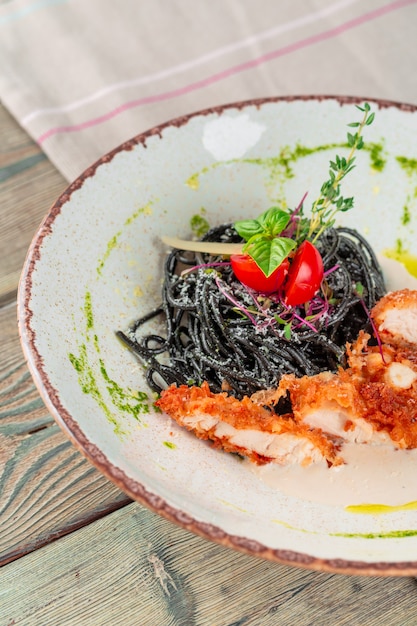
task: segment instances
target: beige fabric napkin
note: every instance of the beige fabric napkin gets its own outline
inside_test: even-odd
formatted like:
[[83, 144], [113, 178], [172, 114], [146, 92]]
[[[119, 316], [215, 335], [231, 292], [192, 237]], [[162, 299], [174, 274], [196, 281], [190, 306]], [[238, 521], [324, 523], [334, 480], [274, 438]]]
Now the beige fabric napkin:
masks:
[[103, 154], [129, 138], [169, 119], [212, 106], [256, 97], [302, 94], [338, 94], [383, 98], [417, 104], [417, 48], [415, 32], [417, 21], [417, 0], [119, 0], [0, 0], [0, 98], [20, 123], [41, 146], [60, 171], [70, 180]]

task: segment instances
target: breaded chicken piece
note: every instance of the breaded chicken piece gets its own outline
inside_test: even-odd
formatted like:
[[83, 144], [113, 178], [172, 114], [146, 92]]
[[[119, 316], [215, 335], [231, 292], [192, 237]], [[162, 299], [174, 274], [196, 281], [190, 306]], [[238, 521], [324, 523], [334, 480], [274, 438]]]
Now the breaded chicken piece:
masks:
[[[214, 395], [206, 382], [201, 387], [173, 386], [164, 391], [156, 405], [200, 438], [210, 440], [227, 451], [240, 453], [257, 463], [275, 462], [281, 464], [298, 463], [305, 465], [325, 459], [329, 465], [343, 463], [339, 451], [344, 442], [393, 445], [398, 448], [417, 448], [417, 291], [405, 290], [391, 293], [382, 298], [370, 312], [378, 341], [377, 345], [371, 345], [371, 336], [361, 330], [356, 341], [346, 347], [348, 367], [335, 373], [323, 372], [317, 375], [298, 378], [291, 374], [283, 376], [277, 388], [260, 391], [240, 401], [223, 393]], [[285, 416], [276, 415], [273, 409], [282, 397], [290, 397], [292, 413]]]
[[417, 291], [405, 289], [400, 291], [391, 292], [382, 298], [374, 307], [371, 313], [371, 316], [377, 328], [382, 342], [397, 346], [402, 345], [407, 346], [411, 345], [415, 347], [417, 344]]
[[288, 374], [281, 379], [278, 389], [269, 396], [268, 402], [274, 404], [285, 394], [289, 392], [295, 421], [321, 430], [329, 436], [349, 442], [380, 444], [390, 444], [400, 448], [417, 448], [417, 328], [413, 329], [413, 323], [417, 324], [417, 291], [405, 290], [391, 293], [381, 299], [370, 313], [380, 340], [379, 345], [369, 345], [370, 335], [361, 331], [356, 342], [347, 346], [348, 368], [335, 374], [323, 373], [315, 376], [298, 378]]
[[325, 460], [330, 464], [342, 463], [337, 454], [337, 446], [316, 430], [311, 430], [306, 424], [297, 424], [293, 419], [280, 416], [245, 397], [240, 401], [225, 393], [215, 394], [210, 391], [208, 383], [204, 382], [201, 387], [172, 386], [163, 392], [156, 405], [183, 426], [202, 439], [209, 440], [217, 447], [221, 447], [228, 452], [236, 452], [259, 464], [270, 462], [281, 464], [297, 463], [303, 465]]

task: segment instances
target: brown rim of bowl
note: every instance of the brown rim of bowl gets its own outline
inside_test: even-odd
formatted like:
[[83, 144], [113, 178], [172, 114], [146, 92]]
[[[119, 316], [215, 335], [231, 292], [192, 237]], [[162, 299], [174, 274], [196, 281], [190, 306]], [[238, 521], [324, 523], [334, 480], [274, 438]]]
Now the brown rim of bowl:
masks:
[[35, 333], [31, 326], [32, 312], [30, 306], [32, 287], [32, 274], [41, 254], [43, 239], [52, 233], [52, 225], [73, 192], [81, 188], [85, 180], [93, 176], [100, 166], [111, 161], [118, 153], [131, 150], [138, 144], [146, 145], [147, 139], [155, 135], [162, 136], [164, 129], [174, 126], [179, 128], [195, 117], [221, 113], [230, 109], [241, 109], [251, 106], [260, 107], [265, 104], [281, 102], [334, 100], [341, 105], [369, 102], [380, 108], [395, 108], [407, 112], [417, 112], [417, 106], [388, 100], [351, 96], [313, 95], [262, 98], [232, 103], [205, 109], [168, 121], [130, 139], [100, 158], [82, 173], [75, 181], [70, 184], [54, 203], [41, 224], [30, 245], [20, 279], [18, 290], [18, 325], [23, 352], [29, 369], [40, 394], [57, 423], [75, 446], [95, 467], [130, 497], [177, 525], [209, 540], [247, 554], [283, 564], [301, 567], [312, 570], [355, 575], [390, 576], [417, 576], [417, 561], [395, 563], [351, 561], [342, 559], [324, 559], [289, 550], [269, 548], [256, 541], [243, 537], [229, 534], [218, 527], [198, 520], [171, 506], [161, 497], [149, 491], [140, 483], [130, 478], [121, 470], [111, 463], [97, 446], [90, 442], [71, 415], [61, 404], [58, 390], [52, 386], [44, 369], [43, 360], [36, 347]]

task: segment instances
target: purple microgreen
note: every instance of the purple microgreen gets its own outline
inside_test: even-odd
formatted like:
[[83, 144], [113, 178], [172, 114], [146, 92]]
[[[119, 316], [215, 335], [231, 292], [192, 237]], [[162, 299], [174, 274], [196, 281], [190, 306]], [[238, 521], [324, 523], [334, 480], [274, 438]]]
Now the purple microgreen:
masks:
[[320, 303], [317, 303], [317, 306], [311, 308], [308, 313], [305, 317], [306, 320], [310, 322], [316, 322], [320, 320], [325, 317], [329, 313], [330, 307], [325, 299], [322, 299]]
[[282, 233], [282, 237], [293, 239], [297, 241], [296, 233], [298, 228], [299, 218], [295, 217], [294, 219], [292, 216], [288, 224], [288, 225]]
[[362, 306], [369, 321], [381, 355], [382, 361], [385, 365], [387, 364], [384, 355], [382, 342], [380, 337], [379, 332], [373, 320], [369, 310], [367, 306], [363, 297], [364, 287], [360, 282], [354, 283], [353, 288], [354, 293], [357, 295]]
[[230, 261], [228, 262], [218, 262], [206, 263], [193, 266], [189, 268], [183, 270], [180, 274], [181, 277], [187, 274], [200, 269], [203, 269], [215, 267], [221, 267], [230, 266]]
[[375, 324], [365, 303], [362, 299], [361, 303], [364, 308], [365, 311], [369, 318], [370, 323], [376, 340], [378, 345], [379, 351], [381, 355], [382, 362], [386, 365], [387, 365], [387, 363], [384, 355], [382, 342], [380, 337], [379, 332]]
[[299, 323], [296, 328], [300, 328], [304, 325], [305, 325], [312, 330], [317, 333], [318, 329], [309, 321], [307, 319], [300, 316], [294, 312], [294, 318], [298, 320], [300, 322]]
[[219, 290], [224, 296], [226, 298], [238, 309], [256, 326], [257, 324], [256, 320], [251, 314], [247, 308], [243, 306], [224, 288], [220, 279], [216, 276], [215, 281], [217, 286]]
[[295, 216], [302, 215], [304, 202], [308, 194], [308, 192], [305, 192], [295, 210], [293, 214], [293, 216]]
[[307, 320], [301, 316], [296, 313], [295, 307], [291, 307], [285, 304], [286, 303], [282, 300], [281, 299], [281, 303], [284, 309], [285, 310], [292, 315], [293, 319], [296, 319], [299, 323], [296, 328], [301, 328], [304, 324], [309, 328], [315, 332], [318, 332], [317, 328]]
[[[248, 318], [255, 327], [260, 330], [270, 329], [274, 332], [273, 327], [278, 324], [281, 328], [281, 332], [287, 340], [291, 339], [293, 330], [299, 330], [305, 327], [310, 329], [315, 332], [319, 332], [315, 324], [320, 320], [327, 317], [332, 306], [325, 296], [317, 295], [304, 305], [305, 316], [301, 316], [297, 311], [296, 307], [286, 305], [283, 299], [283, 294], [278, 292], [267, 297], [258, 294], [253, 290], [242, 284], [242, 287], [253, 302], [253, 305], [247, 306], [242, 305], [227, 289], [220, 276], [216, 276], [215, 281], [219, 290], [234, 306], [235, 312], [240, 314], [244, 317]], [[275, 313], [271, 306], [277, 306], [282, 310], [278, 313]]]
[[309, 222], [303, 215], [304, 202], [309, 192], [305, 192], [304, 194], [292, 215], [292, 223], [296, 226], [295, 235], [295, 240], [299, 245], [304, 239], [309, 227]]
[[339, 269], [340, 267], [340, 265], [338, 264], [336, 264], [324, 272], [323, 277], [326, 278], [332, 273]]
[[269, 307], [262, 304], [262, 301], [263, 297], [257, 297], [256, 292], [253, 290], [243, 285], [243, 286], [253, 301], [256, 308], [258, 312], [263, 313], [268, 310]]

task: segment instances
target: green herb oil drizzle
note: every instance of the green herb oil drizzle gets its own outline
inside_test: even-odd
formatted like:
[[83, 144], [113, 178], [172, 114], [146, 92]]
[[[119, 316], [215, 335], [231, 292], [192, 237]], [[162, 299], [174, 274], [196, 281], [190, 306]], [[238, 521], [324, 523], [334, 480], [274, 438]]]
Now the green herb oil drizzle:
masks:
[[85, 295], [83, 311], [85, 320], [84, 341], [78, 344], [78, 354], [69, 353], [69, 359], [77, 373], [80, 386], [84, 394], [90, 395], [103, 411], [107, 419], [114, 427], [114, 432], [119, 435], [127, 435], [126, 424], [121, 424], [118, 418], [121, 414], [128, 414], [144, 427], [148, 425], [141, 420], [143, 415], [149, 414], [152, 403], [152, 399], [146, 392], [124, 389], [114, 380], [109, 375], [101, 355], [99, 340], [94, 328], [94, 321], [91, 292], [87, 291]]

